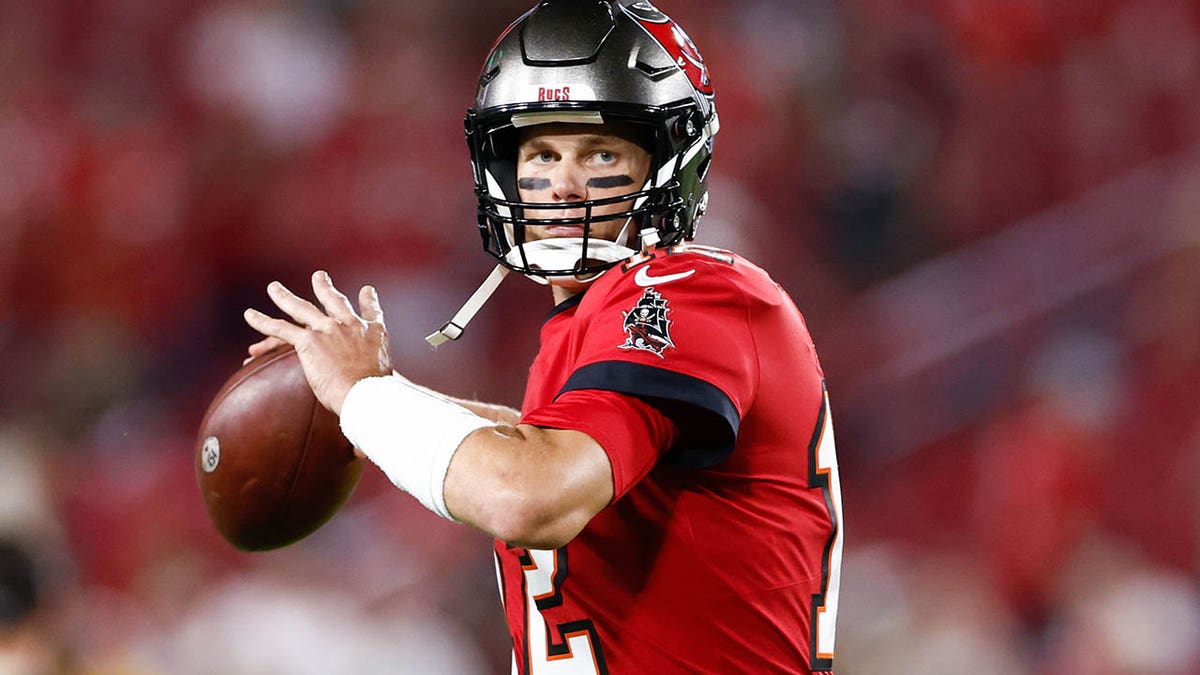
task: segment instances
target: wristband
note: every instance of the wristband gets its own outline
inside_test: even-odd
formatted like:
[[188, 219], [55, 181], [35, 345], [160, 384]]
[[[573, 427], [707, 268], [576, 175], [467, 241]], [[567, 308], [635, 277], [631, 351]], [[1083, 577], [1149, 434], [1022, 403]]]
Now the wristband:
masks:
[[453, 520], [445, 504], [444, 483], [451, 459], [466, 436], [478, 429], [493, 426], [492, 422], [429, 390], [419, 387], [398, 375], [365, 378], [353, 385], [345, 397], [341, 411], [340, 424], [343, 434], [389, 477], [393, 484], [412, 495], [427, 508], [440, 516]]

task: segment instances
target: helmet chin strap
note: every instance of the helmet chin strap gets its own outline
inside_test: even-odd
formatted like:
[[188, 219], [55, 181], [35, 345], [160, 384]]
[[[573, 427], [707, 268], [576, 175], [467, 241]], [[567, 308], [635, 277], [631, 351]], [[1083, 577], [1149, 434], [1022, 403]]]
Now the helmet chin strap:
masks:
[[497, 289], [507, 275], [509, 270], [502, 265], [497, 265], [481, 285], [453, 317], [439, 329], [424, 339], [432, 346], [437, 347], [449, 341], [456, 340], [462, 335], [467, 325]]
[[[586, 241], [588, 249], [584, 250], [584, 237], [565, 237], [545, 239], [527, 242], [512, 248], [504, 258], [507, 262], [517, 267], [548, 270], [567, 270], [577, 268], [581, 262], [592, 260], [604, 263], [616, 263], [637, 253], [627, 245], [633, 220], [631, 215], [623, 224], [614, 241], [589, 237]], [[567, 273], [553, 276], [526, 274], [528, 278], [542, 285], [554, 285], [555, 279], [567, 279], [573, 282], [589, 283], [602, 275], [594, 274], [584, 277]]]
[[[550, 270], [568, 270], [576, 268], [580, 260], [594, 260], [603, 263], [614, 263], [634, 255], [636, 251], [611, 241], [592, 239], [587, 239], [587, 248], [584, 252], [584, 239], [579, 237], [563, 237], [528, 242], [513, 248], [505, 257], [505, 261], [520, 267], [527, 261], [530, 268]], [[558, 276], [569, 277], [576, 281], [588, 282], [597, 278], [598, 274], [584, 278], [567, 273]], [[528, 277], [539, 283], [546, 285], [552, 283], [546, 276], [529, 274]]]
[[[617, 242], [600, 239], [588, 239], [586, 251], [582, 237], [553, 238], [527, 242], [510, 250], [504, 259], [511, 264], [523, 267], [527, 260], [530, 267], [545, 269], [572, 269], [583, 259], [597, 260], [604, 263], [616, 263], [638, 253], [626, 245], [633, 217], [629, 217], [617, 237]], [[424, 339], [434, 348], [461, 337], [467, 325], [496, 291], [510, 270], [503, 265], [497, 265], [450, 321]], [[553, 285], [555, 279], [570, 279], [576, 282], [589, 283], [599, 278], [603, 271], [584, 278], [568, 274], [552, 276], [525, 275], [543, 285]], [[580, 250], [585, 254], [581, 259]]]

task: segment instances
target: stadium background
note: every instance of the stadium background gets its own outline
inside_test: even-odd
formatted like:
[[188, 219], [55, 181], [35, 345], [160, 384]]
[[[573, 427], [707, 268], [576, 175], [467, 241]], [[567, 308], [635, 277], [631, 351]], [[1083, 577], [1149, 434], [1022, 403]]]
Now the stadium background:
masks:
[[[805, 311], [831, 383], [848, 525], [838, 649], [839, 673], [1200, 673], [1200, 541], [1200, 10], [1189, 0], [661, 0], [695, 39], [709, 63], [723, 120], [702, 243], [733, 246], [771, 270]], [[226, 547], [207, 524], [192, 473], [193, 434], [208, 400], [254, 338], [239, 316], [245, 306], [267, 307], [264, 285], [276, 277], [298, 289], [318, 266], [347, 288], [376, 283], [388, 310], [397, 366], [413, 379], [451, 393], [516, 405], [548, 296], [516, 278], [487, 306], [462, 342], [431, 352], [420, 339], [456, 309], [491, 267], [477, 240], [461, 119], [487, 46], [527, 1], [345, 0], [0, 0], [0, 537], [33, 558], [40, 587], [35, 610], [0, 602], [0, 673], [504, 673], [509, 660], [486, 539], [429, 515], [370, 471], [348, 508], [313, 538], [278, 552], [245, 556]], [[22, 597], [17, 553], [2, 546], [7, 599]]]

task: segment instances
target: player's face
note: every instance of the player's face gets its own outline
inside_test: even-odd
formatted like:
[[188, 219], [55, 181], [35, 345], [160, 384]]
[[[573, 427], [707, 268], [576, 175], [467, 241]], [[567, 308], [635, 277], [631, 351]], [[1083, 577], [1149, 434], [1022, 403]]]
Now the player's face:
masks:
[[[651, 161], [650, 154], [619, 128], [573, 124], [551, 124], [527, 128], [523, 133], [518, 152], [517, 174], [520, 199], [526, 202], [559, 204], [617, 197], [638, 191], [647, 179]], [[628, 218], [606, 219], [596, 217], [626, 211], [632, 207], [630, 201], [593, 208], [589, 237], [616, 240]], [[528, 227], [525, 234], [528, 240], [562, 237], [582, 237], [583, 231], [581, 224], [546, 227]], [[576, 218], [586, 216], [584, 208], [577, 209], [526, 210], [526, 216], [532, 218]]]

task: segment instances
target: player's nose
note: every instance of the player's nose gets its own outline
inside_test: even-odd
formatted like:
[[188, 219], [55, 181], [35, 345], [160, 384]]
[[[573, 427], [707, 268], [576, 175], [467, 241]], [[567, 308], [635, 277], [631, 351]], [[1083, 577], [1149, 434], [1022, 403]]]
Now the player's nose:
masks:
[[550, 177], [554, 201], [565, 202], [581, 201], [587, 199], [587, 179], [583, 170], [569, 162], [559, 162], [552, 171]]

